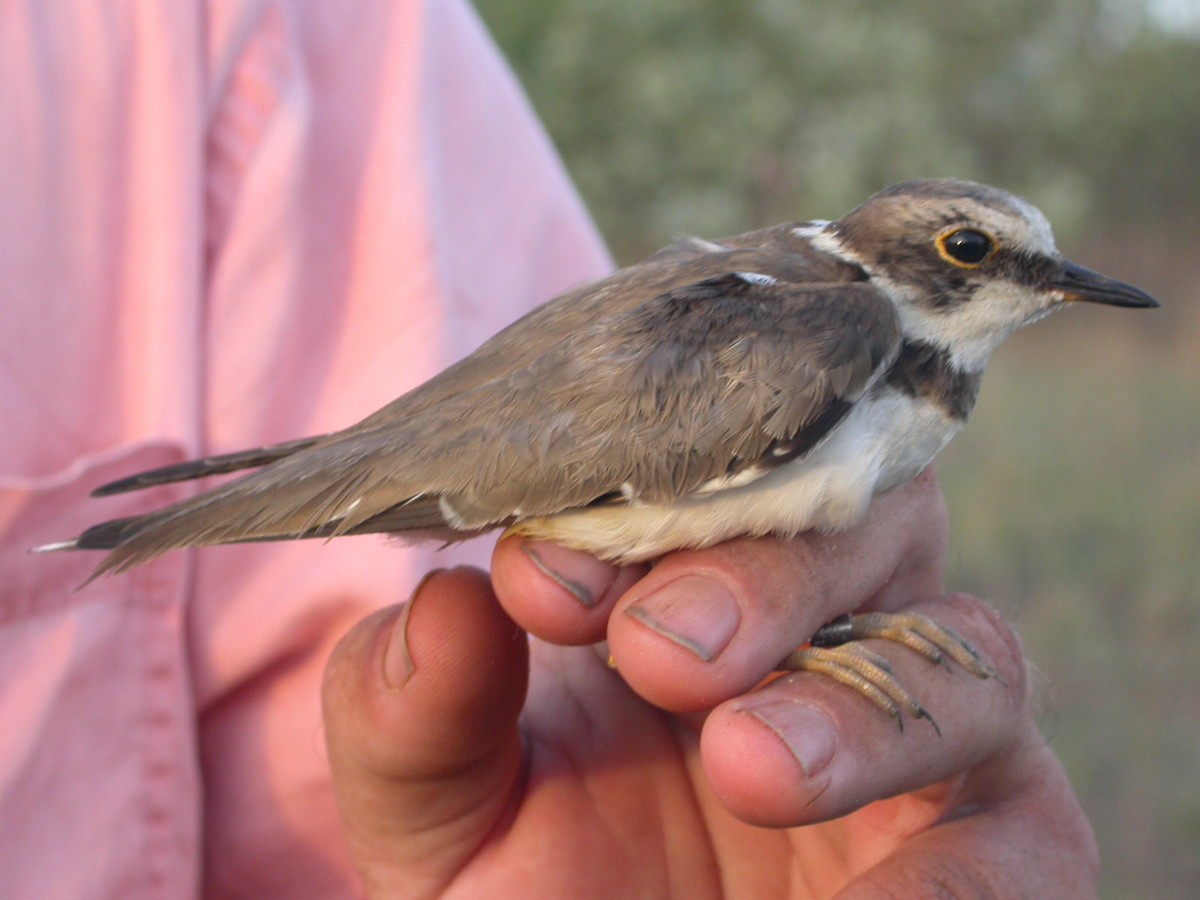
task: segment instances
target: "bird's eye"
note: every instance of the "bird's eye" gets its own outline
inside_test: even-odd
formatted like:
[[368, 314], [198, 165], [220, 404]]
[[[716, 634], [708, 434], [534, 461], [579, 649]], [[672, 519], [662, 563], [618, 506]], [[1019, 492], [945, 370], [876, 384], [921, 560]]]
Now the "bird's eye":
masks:
[[944, 234], [938, 238], [937, 245], [940, 255], [948, 261], [957, 266], [971, 268], [978, 266], [991, 255], [995, 248], [994, 240], [985, 233], [972, 229], [959, 229]]

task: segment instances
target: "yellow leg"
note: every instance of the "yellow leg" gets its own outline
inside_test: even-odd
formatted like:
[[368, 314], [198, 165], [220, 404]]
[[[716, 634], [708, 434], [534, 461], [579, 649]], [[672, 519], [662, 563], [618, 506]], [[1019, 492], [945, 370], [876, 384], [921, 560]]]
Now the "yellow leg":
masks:
[[856, 642], [871, 639], [882, 639], [903, 645], [930, 661], [951, 671], [950, 660], [978, 678], [1002, 680], [999, 675], [964, 638], [928, 618], [917, 614], [874, 612], [840, 617], [824, 626], [813, 636], [810, 645], [793, 652], [779, 665], [782, 670], [818, 672], [854, 689], [895, 719], [902, 731], [905, 714], [915, 719], [927, 719], [940, 735], [936, 722], [896, 677], [882, 657], [860, 646]]
[[901, 731], [904, 727], [904, 713], [915, 719], [927, 719], [940, 736], [940, 730], [933, 718], [919, 703], [894, 675], [886, 660], [863, 647], [853, 644], [837, 647], [807, 647], [796, 650], [785, 659], [780, 668], [795, 671], [807, 671], [825, 675], [857, 691], [894, 719]]

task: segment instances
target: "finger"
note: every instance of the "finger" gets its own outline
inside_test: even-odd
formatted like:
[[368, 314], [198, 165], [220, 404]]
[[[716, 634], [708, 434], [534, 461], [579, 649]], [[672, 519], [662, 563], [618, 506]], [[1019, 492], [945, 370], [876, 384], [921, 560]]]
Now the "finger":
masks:
[[492, 560], [492, 578], [498, 598], [508, 612], [524, 629], [550, 643], [578, 645], [604, 640], [609, 616], [616, 601], [646, 573], [648, 566], [618, 566], [603, 562], [587, 554], [547, 542], [509, 536], [497, 543]]
[[335, 790], [347, 840], [368, 888], [392, 896], [422, 896], [447, 883], [502, 813], [519, 773], [521, 752], [516, 722], [524, 699], [528, 673], [528, 641], [495, 602], [485, 574], [463, 568], [430, 576], [405, 606], [388, 608], [362, 621], [343, 638], [330, 659], [322, 689], [326, 734]]
[[1058, 761], [1031, 727], [1028, 739], [1010, 752], [999, 754], [971, 774], [959, 793], [959, 804], [932, 827], [899, 845], [896, 851], [850, 884], [837, 896], [847, 898], [873, 898], [882, 896], [1027, 897], [1096, 897], [1100, 860], [1094, 834]]
[[669, 554], [616, 604], [608, 629], [609, 648], [622, 675], [639, 694], [656, 705], [676, 711], [704, 710], [752, 688], [822, 624], [840, 614], [859, 607], [893, 609], [914, 598], [940, 594], [946, 542], [946, 510], [934, 477], [930, 473], [876, 499], [866, 519], [853, 529], [838, 534], [805, 533], [789, 540], [770, 538], [730, 541], [705, 550]]
[[[783, 676], [761, 689], [720, 706], [707, 718], [701, 738], [702, 759], [714, 792], [731, 813], [751, 823], [776, 827], [808, 824], [845, 815], [877, 799], [907, 793], [947, 779], [996, 755], [1031, 728], [1024, 665], [1019, 642], [1010, 627], [983, 601], [964, 595], [952, 595], [912, 607], [966, 637], [1000, 673], [1001, 679], [980, 680], [952, 667], [938, 666], [907, 648], [881, 640], [864, 642], [889, 662], [897, 678], [918, 696], [919, 702], [940, 725], [940, 733], [925, 721], [910, 719], [903, 729], [859, 693], [818, 674], [804, 673]], [[943, 797], [933, 797], [925, 810], [931, 821], [940, 814]]]

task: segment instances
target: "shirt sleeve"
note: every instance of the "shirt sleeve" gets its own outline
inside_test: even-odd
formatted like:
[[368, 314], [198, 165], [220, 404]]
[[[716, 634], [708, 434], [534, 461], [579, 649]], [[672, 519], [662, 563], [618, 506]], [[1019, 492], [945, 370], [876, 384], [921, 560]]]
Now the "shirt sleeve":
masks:
[[403, 3], [163, 2], [141, 4], [136, 16], [55, 21], [54, 5], [28, 0], [0, 23], [0, 102], [21, 121], [20, 137], [0, 142], [0, 165], [22, 177], [0, 177], [0, 253], [13, 257], [0, 301], [0, 399], [19, 411], [21, 430], [0, 446], [0, 642], [0, 720], [20, 723], [21, 740], [0, 742], [0, 804], [0, 894], [19, 895], [149, 895], [340, 896], [356, 892], [332, 801], [320, 731], [319, 680], [329, 648], [352, 623], [371, 610], [403, 598], [433, 557], [372, 537], [179, 553], [74, 592], [95, 560], [84, 554], [31, 557], [23, 551], [97, 520], [160, 505], [189, 487], [87, 502], [86, 490], [108, 478], [191, 454], [221, 452], [345, 427], [437, 371], [533, 305], [606, 270], [610, 261], [536, 118], [472, 10], [460, 0]]

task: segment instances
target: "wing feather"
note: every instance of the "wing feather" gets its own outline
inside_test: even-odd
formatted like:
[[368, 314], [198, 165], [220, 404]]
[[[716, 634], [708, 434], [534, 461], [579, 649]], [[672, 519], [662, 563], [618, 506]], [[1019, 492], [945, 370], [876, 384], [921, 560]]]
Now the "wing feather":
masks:
[[[806, 283], [801, 277], [807, 268], [786, 255], [744, 248], [718, 251], [698, 242], [694, 258], [684, 258], [690, 245], [677, 245], [660, 268], [646, 263], [553, 302], [499, 333], [471, 356], [347, 431], [299, 443], [258, 471], [206, 493], [141, 517], [98, 526], [79, 538], [90, 546], [112, 546], [100, 571], [133, 566], [173, 548], [206, 544], [386, 531], [446, 534], [447, 527], [471, 533], [528, 516], [544, 516], [598, 502], [663, 503], [697, 490], [718, 490], [724, 479], [754, 478], [808, 450], [828, 432], [893, 358], [900, 341], [892, 303], [847, 269], [841, 282]], [[233, 462], [263, 460], [261, 452], [217, 458]]]

